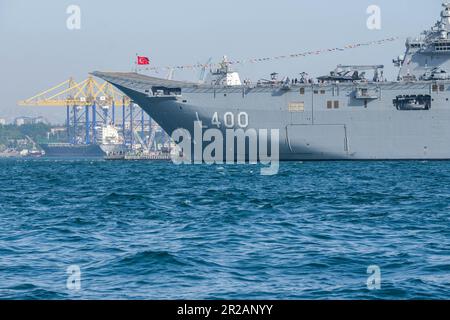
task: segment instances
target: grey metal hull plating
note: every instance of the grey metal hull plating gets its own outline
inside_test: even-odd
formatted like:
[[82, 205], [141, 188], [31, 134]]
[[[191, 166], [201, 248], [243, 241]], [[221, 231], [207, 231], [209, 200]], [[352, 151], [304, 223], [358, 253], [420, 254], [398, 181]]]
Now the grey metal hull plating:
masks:
[[[104, 73], [96, 73], [101, 77], [115, 85], [131, 98], [162, 126], [169, 134], [179, 128], [185, 128], [193, 134], [193, 122], [200, 119], [206, 128], [217, 128], [211, 121], [216, 111], [221, 120], [226, 112], [234, 113], [247, 112], [249, 123], [247, 128], [260, 129], [280, 129], [280, 160], [391, 160], [414, 159], [450, 159], [450, 81], [441, 81], [436, 84], [445, 86], [443, 90], [431, 90], [435, 82], [388, 82], [359, 84], [297, 85], [287, 89], [267, 87], [237, 87], [219, 88], [196, 86], [186, 86], [182, 88], [182, 95], [177, 97], [167, 96], [162, 97], [150, 96], [144, 91], [152, 87], [155, 78], [139, 76], [140, 81], [130, 83], [129, 77]], [[427, 110], [398, 110], [394, 105], [393, 101], [396, 97], [406, 95], [430, 95], [432, 99], [431, 109]], [[355, 91], [362, 86], [377, 95], [366, 98], [355, 96]], [[304, 103], [304, 111], [293, 111], [289, 109], [289, 103]], [[334, 108], [337, 100], [338, 107]]]

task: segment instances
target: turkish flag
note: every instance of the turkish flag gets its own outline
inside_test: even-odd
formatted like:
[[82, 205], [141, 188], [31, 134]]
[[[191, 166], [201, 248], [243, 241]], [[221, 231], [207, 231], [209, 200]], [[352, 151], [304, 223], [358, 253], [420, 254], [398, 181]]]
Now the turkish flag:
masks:
[[140, 65], [149, 65], [150, 63], [150, 61], [148, 57], [142, 56], [138, 56], [137, 59], [137, 64]]

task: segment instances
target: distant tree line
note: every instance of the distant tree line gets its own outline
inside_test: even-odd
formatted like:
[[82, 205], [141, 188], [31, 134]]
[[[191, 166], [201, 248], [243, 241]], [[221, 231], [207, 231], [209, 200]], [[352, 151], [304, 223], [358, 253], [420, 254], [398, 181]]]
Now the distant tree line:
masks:
[[[25, 139], [27, 139], [26, 136], [30, 137], [32, 139], [37, 143], [42, 143], [49, 142], [49, 133], [53, 127], [51, 125], [43, 123], [39, 123], [37, 124], [26, 124], [19, 126], [12, 124], [4, 125], [0, 125], [0, 144], [6, 146], [11, 146], [11, 141]], [[57, 138], [50, 136], [51, 141]]]

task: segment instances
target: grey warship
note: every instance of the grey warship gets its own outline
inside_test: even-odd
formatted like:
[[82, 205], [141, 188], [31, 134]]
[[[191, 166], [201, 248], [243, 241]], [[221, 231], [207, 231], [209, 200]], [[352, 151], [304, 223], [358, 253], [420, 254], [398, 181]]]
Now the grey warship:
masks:
[[[134, 73], [96, 72], [92, 74], [109, 82], [122, 91], [147, 112], [169, 134], [181, 127], [194, 134], [194, 121], [201, 121], [205, 128], [226, 128], [216, 120], [231, 116], [242, 121], [247, 128], [279, 130], [279, 160], [387, 160], [450, 159], [450, 3], [445, 2], [440, 19], [430, 30], [425, 31], [416, 38], [407, 39], [405, 53], [392, 61], [400, 70], [395, 82], [384, 79], [382, 65], [355, 66], [339, 66], [328, 75], [311, 80], [305, 75], [300, 79], [278, 79], [274, 73], [269, 80], [263, 80], [253, 83], [246, 81], [242, 83], [237, 72], [231, 70], [226, 60], [215, 70], [211, 71], [208, 81], [201, 83], [167, 80]], [[231, 126], [238, 127], [236, 120]]]

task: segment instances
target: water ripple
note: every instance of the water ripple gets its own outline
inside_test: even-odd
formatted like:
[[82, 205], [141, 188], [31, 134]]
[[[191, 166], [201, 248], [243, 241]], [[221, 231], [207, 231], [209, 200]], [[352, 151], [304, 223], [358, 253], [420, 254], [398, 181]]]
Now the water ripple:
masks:
[[[282, 163], [279, 175], [271, 177], [259, 176], [259, 166], [178, 166], [164, 162], [118, 162], [43, 159], [39, 160], [0, 160], [0, 298], [17, 299], [329, 299], [450, 299], [450, 293], [450, 162], [304, 162]], [[67, 266], [78, 265], [81, 269], [81, 291], [67, 290]], [[381, 268], [381, 290], [367, 290], [367, 267], [375, 264]]]

